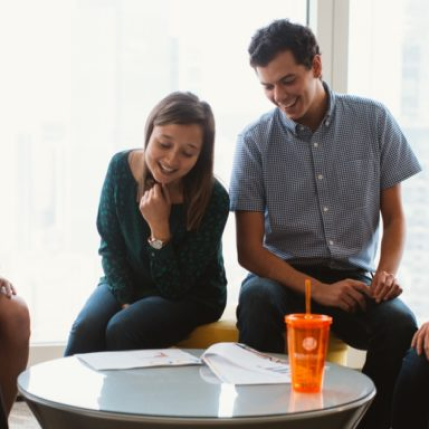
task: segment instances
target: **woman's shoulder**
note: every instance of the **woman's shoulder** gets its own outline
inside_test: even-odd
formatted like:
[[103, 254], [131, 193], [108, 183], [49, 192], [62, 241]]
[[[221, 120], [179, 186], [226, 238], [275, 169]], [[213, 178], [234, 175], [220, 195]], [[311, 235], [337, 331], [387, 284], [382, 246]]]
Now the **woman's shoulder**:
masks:
[[128, 149], [120, 151], [119, 151], [114, 154], [111, 158], [110, 162], [111, 164], [122, 165], [127, 165], [127, 164], [131, 166], [131, 163], [136, 163], [136, 161], [142, 157], [143, 157], [143, 149]]
[[229, 195], [227, 190], [226, 188], [219, 179], [215, 178], [214, 177], [213, 186], [213, 194], [220, 197], [227, 198], [229, 199]]
[[111, 157], [108, 166], [108, 175], [113, 175], [118, 173], [118, 171], [123, 171], [125, 166], [127, 165], [127, 161], [129, 150], [125, 150], [114, 153]]
[[212, 204], [214, 204], [219, 207], [228, 207], [229, 209], [229, 196], [228, 192], [225, 187], [219, 180], [215, 178], [213, 183], [212, 194], [211, 201], [212, 199]]
[[141, 173], [141, 169], [144, 162], [143, 153], [143, 149], [128, 149], [122, 151], [116, 152], [111, 158], [109, 165], [109, 170], [118, 174], [127, 173], [131, 173], [137, 181], [140, 179]]
[[127, 152], [127, 162], [132, 175], [138, 184], [142, 180], [142, 176], [144, 168], [144, 149], [134, 149]]

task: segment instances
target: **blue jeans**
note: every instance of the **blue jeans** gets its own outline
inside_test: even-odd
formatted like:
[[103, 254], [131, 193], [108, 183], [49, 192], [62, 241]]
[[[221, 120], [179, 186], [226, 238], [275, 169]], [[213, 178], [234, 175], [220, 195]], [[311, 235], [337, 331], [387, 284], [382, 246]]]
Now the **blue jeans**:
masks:
[[[399, 372], [402, 360], [411, 343], [411, 339], [417, 327], [414, 315], [402, 301], [396, 299], [378, 304], [368, 299], [366, 310], [348, 313], [338, 308], [322, 306], [312, 301], [312, 312], [333, 316], [332, 332], [352, 347], [368, 351], [362, 371], [372, 379], [377, 389], [376, 397], [359, 425], [359, 429], [390, 429], [392, 394], [396, 378]], [[262, 351], [280, 353], [285, 353], [285, 327], [284, 316], [291, 313], [305, 312], [305, 300], [303, 295], [296, 293], [274, 281], [250, 274], [243, 282], [240, 291], [237, 313], [239, 336], [239, 341]], [[359, 270], [344, 271], [321, 267], [299, 267], [300, 271], [329, 284], [347, 278], [353, 278], [370, 284], [371, 279]]]
[[418, 355], [415, 349], [410, 349], [407, 353], [403, 361], [402, 367], [396, 383], [393, 402], [392, 429], [429, 429], [429, 362], [424, 354]]
[[170, 347], [186, 337], [193, 329], [202, 324], [213, 322], [221, 316], [218, 312], [190, 298], [177, 301], [168, 300], [159, 296], [153, 296], [142, 298], [123, 310], [105, 283], [101, 283], [96, 288], [80, 312], [72, 327], [65, 352], [65, 356], [81, 353], [104, 351], [158, 348]]

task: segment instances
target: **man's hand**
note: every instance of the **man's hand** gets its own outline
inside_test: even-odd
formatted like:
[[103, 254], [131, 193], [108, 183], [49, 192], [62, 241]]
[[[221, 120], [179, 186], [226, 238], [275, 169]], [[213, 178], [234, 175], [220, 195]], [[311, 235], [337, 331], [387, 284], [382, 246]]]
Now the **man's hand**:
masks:
[[319, 303], [327, 306], [338, 307], [347, 312], [353, 312], [359, 309], [364, 310], [366, 309], [366, 297], [372, 297], [369, 287], [364, 283], [360, 281], [351, 279], [346, 279], [332, 284], [328, 284], [320, 283], [313, 288], [313, 299]]
[[424, 352], [425, 354], [427, 359], [429, 360], [429, 322], [426, 322], [426, 323], [422, 325], [418, 331], [414, 334], [411, 344], [412, 347], [416, 349], [417, 353], [420, 355]]
[[372, 280], [371, 287], [370, 287], [373, 297], [377, 303], [393, 299], [399, 296], [403, 291], [394, 275], [391, 274], [385, 271], [381, 270], [376, 272]]

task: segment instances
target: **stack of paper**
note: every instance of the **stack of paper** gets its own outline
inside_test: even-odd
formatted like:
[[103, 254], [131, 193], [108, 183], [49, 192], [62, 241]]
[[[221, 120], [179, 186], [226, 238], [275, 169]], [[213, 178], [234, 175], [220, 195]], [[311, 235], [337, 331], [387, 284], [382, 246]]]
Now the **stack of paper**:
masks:
[[233, 384], [262, 384], [285, 383], [290, 383], [290, 367], [287, 361], [279, 359], [269, 355], [261, 353], [251, 348], [239, 343], [218, 343], [209, 347], [202, 355], [201, 359], [221, 381]]

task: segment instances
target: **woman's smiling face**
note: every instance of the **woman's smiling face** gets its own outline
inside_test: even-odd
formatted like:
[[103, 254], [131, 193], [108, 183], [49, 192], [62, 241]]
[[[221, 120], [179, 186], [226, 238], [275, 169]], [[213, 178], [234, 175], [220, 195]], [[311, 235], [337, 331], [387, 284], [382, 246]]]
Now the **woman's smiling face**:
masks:
[[145, 153], [146, 165], [156, 181], [163, 184], [177, 185], [181, 183], [182, 178], [188, 174], [196, 164], [202, 148], [203, 140], [203, 131], [200, 125], [196, 124], [168, 124], [155, 126], [150, 137]]

